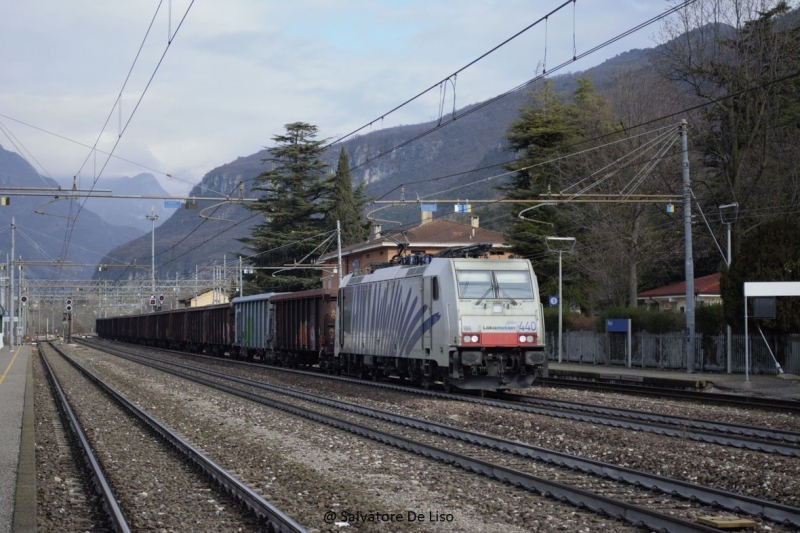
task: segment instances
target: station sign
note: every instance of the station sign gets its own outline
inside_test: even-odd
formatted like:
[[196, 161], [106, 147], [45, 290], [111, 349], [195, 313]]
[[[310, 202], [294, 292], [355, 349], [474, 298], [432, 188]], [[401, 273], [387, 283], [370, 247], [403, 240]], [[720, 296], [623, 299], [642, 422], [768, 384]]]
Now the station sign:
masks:
[[624, 318], [617, 318], [611, 319], [611, 318], [606, 320], [606, 332], [609, 333], [615, 332], [618, 333], [625, 333], [629, 331], [630, 323], [630, 319]]

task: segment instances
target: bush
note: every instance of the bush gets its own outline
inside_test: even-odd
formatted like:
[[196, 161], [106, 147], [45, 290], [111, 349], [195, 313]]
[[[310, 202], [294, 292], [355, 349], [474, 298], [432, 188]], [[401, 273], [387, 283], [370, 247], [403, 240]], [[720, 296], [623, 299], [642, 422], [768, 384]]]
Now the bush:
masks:
[[651, 310], [639, 308], [610, 308], [600, 315], [596, 321], [596, 331], [603, 333], [606, 329], [605, 325], [608, 318], [630, 318], [633, 332], [645, 331], [651, 333], [666, 333], [670, 332], [681, 331], [685, 329], [685, 315], [679, 312], [670, 310]]
[[[594, 319], [584, 316], [577, 312], [565, 311], [562, 316], [563, 328], [564, 331], [590, 331], [594, 329]], [[544, 308], [544, 319], [546, 332], [558, 333], [558, 308]]]
[[[618, 307], [620, 308], [611, 308], [594, 318], [584, 316], [579, 313], [571, 312], [565, 312], [563, 316], [563, 331], [589, 331], [606, 332], [606, 320], [612, 318], [630, 318], [633, 332], [644, 331], [657, 334], [662, 333], [677, 332], [685, 330], [686, 323], [685, 314], [677, 311], [669, 310], [651, 310], [639, 308]], [[718, 319], [722, 329], [725, 323], [721, 321], [722, 313], [722, 305], [704, 305], [696, 310], [696, 324], [698, 332], [705, 333], [712, 330]], [[558, 329], [558, 308], [544, 308], [544, 318], [546, 331], [556, 333]]]
[[657, 334], [662, 333], [684, 331], [686, 327], [686, 317], [684, 313], [672, 310], [648, 310], [644, 313], [643, 320], [643, 330], [648, 332]]
[[723, 303], [717, 304], [702, 304], [698, 305], [695, 311], [695, 324], [696, 332], [705, 335], [716, 335], [725, 331], [726, 324], [724, 318], [724, 312]]

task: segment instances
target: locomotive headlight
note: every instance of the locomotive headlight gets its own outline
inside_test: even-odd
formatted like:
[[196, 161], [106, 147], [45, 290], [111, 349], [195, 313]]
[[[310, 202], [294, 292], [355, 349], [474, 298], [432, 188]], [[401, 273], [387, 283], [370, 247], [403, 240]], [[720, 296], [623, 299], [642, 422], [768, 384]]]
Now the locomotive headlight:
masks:
[[468, 335], [465, 335], [463, 338], [463, 342], [465, 343], [469, 343], [471, 339], [472, 338]]
[[527, 338], [527, 342], [531, 343], [534, 342], [534, 337], [532, 335], [528, 335]]
[[526, 336], [524, 335], [520, 335], [519, 338], [519, 342], [522, 343], [526, 342]]
[[471, 338], [471, 342], [476, 343], [477, 343], [479, 339], [478, 335], [472, 335]]

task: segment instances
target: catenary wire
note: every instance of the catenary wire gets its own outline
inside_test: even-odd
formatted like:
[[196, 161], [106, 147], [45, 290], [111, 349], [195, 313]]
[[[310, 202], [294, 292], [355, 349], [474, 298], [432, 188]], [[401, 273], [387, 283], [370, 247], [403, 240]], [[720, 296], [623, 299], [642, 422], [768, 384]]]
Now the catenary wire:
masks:
[[[162, 63], [173, 42], [171, 39], [165, 48], [154, 69], [137, 102], [119, 134], [110, 152], [112, 155], [119, 144], [124, 133], [130, 124]], [[73, 220], [71, 224], [68, 224], [67, 232], [62, 250], [62, 255], [66, 257], [69, 247], [72, 232], [74, 228], [75, 220], [79, 215], [88, 198], [84, 202], [80, 204]], [[185, 21], [193, 5], [195, 0], [191, 1], [177, 26], [173, 36], [177, 34]], [[93, 190], [97, 182], [111, 159], [110, 154], [106, 159], [97, 175], [95, 177], [90, 191]]]

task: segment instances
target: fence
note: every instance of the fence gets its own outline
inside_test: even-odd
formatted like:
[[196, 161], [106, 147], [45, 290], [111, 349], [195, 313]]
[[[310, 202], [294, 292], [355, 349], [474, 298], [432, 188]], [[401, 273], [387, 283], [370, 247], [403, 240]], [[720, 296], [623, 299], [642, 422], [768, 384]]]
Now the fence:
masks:
[[[579, 331], [564, 331], [563, 336], [562, 362], [624, 366], [626, 362], [626, 334]], [[679, 332], [662, 334], [641, 332], [632, 334], [632, 367], [686, 370], [686, 346], [684, 334]], [[723, 372], [727, 371], [726, 336], [722, 334], [717, 336], [695, 335], [695, 359], [694, 372]], [[800, 374], [800, 334], [786, 335], [767, 335], [767, 340], [778, 362], [785, 373]], [[778, 371], [763, 338], [757, 333], [749, 336], [750, 374], [777, 374]], [[745, 335], [735, 333], [732, 337], [732, 372], [745, 373]], [[547, 352], [550, 361], [558, 361], [558, 333], [547, 332]]]

